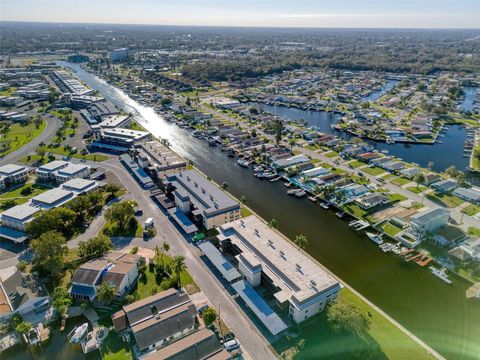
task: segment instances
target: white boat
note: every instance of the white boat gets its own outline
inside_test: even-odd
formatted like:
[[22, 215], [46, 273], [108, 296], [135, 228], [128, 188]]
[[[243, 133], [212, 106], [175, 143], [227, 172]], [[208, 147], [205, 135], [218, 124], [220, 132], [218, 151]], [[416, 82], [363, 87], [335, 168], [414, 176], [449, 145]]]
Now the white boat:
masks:
[[329, 208], [329, 204], [324, 202], [321, 202], [320, 205], [323, 209], [328, 210]]
[[84, 324], [78, 326], [69, 334], [70, 342], [73, 343], [79, 343], [85, 335], [87, 333], [88, 327], [88, 323], [84, 323]]
[[307, 194], [305, 190], [299, 190], [299, 191], [295, 193], [295, 196], [298, 198], [300, 198], [306, 195]]
[[296, 189], [291, 189], [287, 191], [287, 194], [290, 195], [294, 195], [300, 190], [298, 189], [294, 188]]
[[238, 165], [240, 165], [242, 167], [248, 168], [249, 166], [249, 162], [245, 161], [247, 160], [242, 159], [238, 159], [237, 161]]
[[443, 281], [448, 284], [452, 284], [452, 282], [448, 277], [448, 275], [445, 268], [439, 269], [435, 268], [434, 266], [430, 266], [429, 268], [433, 275], [434, 275]]
[[369, 238], [371, 240], [377, 244], [381, 245], [382, 243], [383, 245], [383, 240], [381, 234], [375, 234], [368, 232], [366, 232], [366, 234]]

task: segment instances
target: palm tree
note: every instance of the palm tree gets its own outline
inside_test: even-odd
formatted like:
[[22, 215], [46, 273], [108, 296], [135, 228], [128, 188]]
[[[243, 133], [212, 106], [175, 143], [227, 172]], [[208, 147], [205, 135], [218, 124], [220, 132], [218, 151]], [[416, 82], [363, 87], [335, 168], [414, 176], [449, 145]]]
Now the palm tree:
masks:
[[417, 186], [417, 191], [418, 189], [420, 184], [425, 182], [426, 180], [426, 179], [425, 175], [421, 172], [420, 172], [414, 176], [414, 182], [416, 182]]
[[161, 252], [161, 250], [158, 245], [156, 245], [154, 250], [156, 261], [157, 259], [157, 266], [161, 265], [160, 264]]
[[116, 287], [113, 283], [109, 282], [106, 282], [101, 284], [98, 288], [97, 292], [97, 296], [98, 300], [106, 304], [110, 304], [113, 300], [115, 297], [117, 291]]
[[174, 256], [171, 262], [171, 268], [178, 278], [178, 284], [180, 288], [181, 286], [181, 273], [186, 270], [185, 260], [185, 256], [176, 255], [178, 256]]
[[170, 249], [170, 246], [168, 242], [166, 242], [166, 241], [162, 243], [161, 248], [161, 255], [162, 265], [163, 263], [163, 256], [166, 252], [167, 254]]
[[308, 244], [308, 240], [306, 236], [302, 234], [300, 234], [296, 236], [294, 242], [300, 250], [301, 249], [305, 249]]
[[273, 218], [269, 221], [268, 226], [275, 229], [278, 229], [279, 223], [277, 222], [279, 221], [274, 218]]

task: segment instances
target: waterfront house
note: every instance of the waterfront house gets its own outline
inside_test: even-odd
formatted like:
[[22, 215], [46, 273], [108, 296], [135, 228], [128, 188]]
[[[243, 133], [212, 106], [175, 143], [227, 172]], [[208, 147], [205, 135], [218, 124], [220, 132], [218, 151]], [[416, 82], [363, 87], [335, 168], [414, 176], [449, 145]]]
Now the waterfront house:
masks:
[[303, 177], [311, 178], [313, 177], [327, 175], [330, 171], [330, 170], [320, 166], [321, 167], [317, 167], [310, 169], [302, 171], [300, 175]]
[[178, 290], [172, 288], [125, 306], [119, 311], [112, 315], [112, 320], [116, 331], [121, 333], [127, 330], [133, 334], [139, 351], [144, 355], [149, 352], [170, 344], [178, 339], [191, 333], [196, 329], [197, 325], [196, 315], [197, 311], [186, 292], [182, 289]]
[[436, 191], [442, 193], [447, 193], [457, 188], [458, 184], [455, 180], [449, 179], [445, 179], [431, 184], [431, 187]]
[[362, 209], [366, 210], [385, 205], [389, 203], [390, 199], [384, 195], [380, 193], [371, 193], [356, 199], [355, 201]]
[[420, 172], [420, 169], [415, 167], [410, 167], [412, 168], [407, 168], [400, 170], [400, 174], [405, 177], [409, 179], [416, 177], [414, 176]]
[[295, 155], [297, 156], [293, 156], [283, 159], [277, 159], [272, 161], [272, 167], [278, 170], [281, 170], [291, 166], [298, 165], [310, 162], [310, 158], [308, 156], [304, 155]]
[[13, 314], [17, 313], [22, 316], [26, 316], [39, 313], [48, 309], [50, 305], [50, 298], [44, 286], [31, 274], [25, 275], [18, 271], [15, 265], [11, 267], [3, 268], [0, 272], [0, 319], [9, 319]]
[[170, 214], [181, 228], [188, 233], [195, 230], [191, 223], [185, 215], [193, 217], [195, 223], [206, 229], [210, 229], [218, 226], [230, 221], [240, 218], [240, 206], [236, 201], [196, 170], [187, 170], [166, 176], [167, 192], [173, 195], [176, 207]]
[[467, 262], [471, 261], [480, 262], [480, 238], [472, 237], [466, 239], [463, 243], [455, 247], [449, 251], [449, 254], [463, 262]]
[[121, 298], [127, 294], [135, 286], [138, 276], [138, 267], [143, 263], [143, 259], [139, 255], [110, 251], [101, 258], [89, 261], [81, 265], [75, 272], [72, 278], [72, 285], [69, 291], [72, 297], [79, 300], [86, 300], [93, 301], [96, 297], [98, 287], [103, 283], [109, 283], [115, 286], [116, 290], [116, 297]]
[[425, 180], [423, 184], [428, 185], [430, 185], [441, 180], [442, 180], [441, 176], [437, 174], [433, 173], [427, 173], [429, 174], [425, 174]]
[[453, 191], [453, 195], [454, 195], [473, 204], [480, 204], [480, 189], [476, 187], [467, 188], [461, 187], [459, 187]]
[[265, 289], [271, 289], [273, 298], [280, 309], [286, 311], [291, 318], [297, 323], [301, 323], [324, 309], [327, 304], [336, 298], [340, 289], [340, 284], [328, 273], [276, 231], [272, 229], [259, 218], [254, 215], [222, 225], [218, 229], [220, 233], [218, 237], [224, 250], [235, 256], [239, 271], [245, 279], [235, 282], [232, 286], [265, 325], [271, 329], [272, 334], [277, 335], [287, 328], [281, 319], [267, 319], [265, 315], [272, 312], [268, 310], [260, 311], [254, 307], [259, 303], [251, 299], [259, 297], [253, 288], [261, 286]]
[[410, 233], [418, 240], [423, 240], [427, 234], [432, 234], [436, 231], [448, 225], [448, 221], [450, 216], [450, 212], [446, 209], [442, 208], [431, 208], [422, 211], [419, 213], [411, 217], [410, 222]]
[[224, 348], [220, 343], [215, 333], [209, 329], [203, 328], [171, 344], [149, 354], [142, 358], [142, 360], [210, 360], [228, 360], [233, 358]]

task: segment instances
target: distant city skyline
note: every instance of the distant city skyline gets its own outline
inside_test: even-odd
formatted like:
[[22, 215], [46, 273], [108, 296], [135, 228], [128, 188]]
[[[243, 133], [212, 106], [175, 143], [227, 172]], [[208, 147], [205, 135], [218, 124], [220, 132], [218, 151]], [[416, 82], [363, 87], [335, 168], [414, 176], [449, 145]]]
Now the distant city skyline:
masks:
[[180, 0], [174, 1], [152, 0], [85, 0], [81, 1], [67, 0], [2, 0], [0, 5], [1, 21], [25, 21], [75, 23], [107, 23], [130, 24], [227, 26], [303, 27], [394, 28], [480, 28], [480, 1], [476, 0], [339, 0], [335, 1], [317, 0], [244, 0], [240, 1], [222, 0]]

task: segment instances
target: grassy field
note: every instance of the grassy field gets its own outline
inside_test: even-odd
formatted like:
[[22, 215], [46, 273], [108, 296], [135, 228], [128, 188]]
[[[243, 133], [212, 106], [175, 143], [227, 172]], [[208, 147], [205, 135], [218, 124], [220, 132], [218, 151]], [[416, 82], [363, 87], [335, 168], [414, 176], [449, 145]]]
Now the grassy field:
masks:
[[394, 225], [389, 222], [387, 222], [382, 228], [384, 232], [388, 235], [392, 237], [395, 237], [402, 229]]
[[102, 229], [101, 232], [108, 236], [113, 237], [131, 237], [142, 238], [143, 236], [143, 229], [140, 223], [137, 220], [136, 226], [134, 227], [123, 229], [119, 229], [116, 225], [115, 223], [107, 222]]
[[333, 158], [338, 156], [339, 155], [338, 153], [334, 151], [329, 151], [331, 152], [324, 153], [325, 156], [329, 158]]
[[407, 199], [408, 198], [400, 194], [392, 193], [394, 194], [389, 194], [389, 196], [388, 196], [391, 202], [398, 202], [403, 201]]
[[398, 186], [402, 186], [412, 182], [412, 180], [406, 178], [400, 177], [397, 178], [391, 181], [391, 183], [396, 185]]
[[469, 205], [462, 209], [462, 212], [468, 215], [472, 216], [480, 212], [480, 207], [479, 205], [469, 204]]
[[349, 161], [346, 165], [352, 168], [356, 168], [366, 165], [366, 164], [360, 161], [356, 160], [350, 162]]
[[[137, 300], [142, 299], [172, 287], [172, 279], [165, 273], [158, 270], [156, 266], [147, 266], [144, 272], [142, 273], [135, 290], [132, 294], [134, 295]], [[182, 286], [186, 288], [189, 294], [199, 291], [198, 287], [188, 272], [189, 271], [183, 271], [180, 275], [180, 281]], [[163, 255], [162, 260], [159, 262], [164, 264], [167, 268], [172, 259], [167, 255]]]
[[362, 168], [361, 171], [371, 175], [373, 176], [377, 176], [381, 174], [386, 172], [386, 171], [378, 167], [372, 167], [374, 168], [367, 167], [366, 168]]
[[102, 345], [101, 349], [102, 359], [105, 360], [131, 360], [133, 357], [131, 353], [130, 346], [129, 344], [123, 342], [121, 338], [117, 334], [113, 329], [107, 337]]
[[400, 360], [407, 359], [411, 360], [434, 359], [425, 350], [402, 332], [376, 311], [349, 290], [344, 287], [340, 293], [338, 301], [345, 301], [356, 305], [369, 315], [370, 323], [370, 328], [367, 334], [361, 336], [348, 332], [335, 333], [326, 322], [326, 312], [324, 312], [301, 327], [301, 335], [295, 339], [286, 337], [274, 344], [275, 349], [280, 353], [304, 341], [303, 349], [294, 357], [295, 360], [320, 359], [338, 360], [351, 359], [396, 359]]
[[10, 130], [5, 136], [0, 134], [0, 145], [3, 145], [3, 143], [7, 143], [10, 145], [0, 152], [0, 156], [4, 156], [11, 152], [15, 151], [34, 139], [41, 134], [44, 130], [46, 126], [46, 122], [44, 120], [38, 128], [33, 124], [24, 125], [20, 124], [13, 124], [10, 126]]
[[[68, 156], [80, 159], [84, 159], [84, 156], [79, 153], [69, 154], [62, 145], [58, 147], [53, 148], [49, 148], [48, 147], [47, 152], [58, 155], [64, 156]], [[101, 162], [107, 160], [108, 156], [100, 154], [86, 154], [85, 157], [86, 160], [93, 161]]]
[[464, 203], [465, 201], [453, 195], [447, 194], [435, 194], [431, 193], [433, 194], [427, 194], [426, 197], [432, 201], [448, 207], [450, 208], [454, 208]]
[[246, 217], [251, 215], [253, 214], [250, 210], [250, 209], [244, 206], [241, 206], [241, 215], [242, 217]]
[[421, 186], [412, 186], [406, 187], [407, 190], [414, 193], [418, 194], [423, 192], [424, 191], [428, 189], [427, 187], [423, 186], [419, 185]]
[[[40, 194], [51, 188], [46, 186], [38, 184], [26, 184], [19, 186], [15, 187], [6, 192], [0, 194], [0, 200], [13, 199], [21, 198], [24, 199], [28, 199]], [[26, 191], [30, 188], [32, 192], [22, 194], [22, 192]]]

